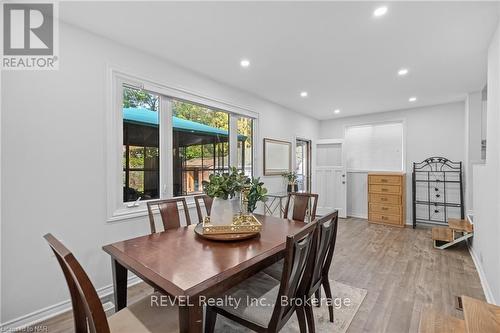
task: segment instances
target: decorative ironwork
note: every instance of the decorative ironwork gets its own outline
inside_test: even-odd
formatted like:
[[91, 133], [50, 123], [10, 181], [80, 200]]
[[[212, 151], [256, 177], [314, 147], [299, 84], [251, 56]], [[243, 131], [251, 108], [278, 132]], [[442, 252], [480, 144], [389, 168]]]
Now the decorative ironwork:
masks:
[[[447, 220], [449, 216], [449, 208], [460, 208], [460, 216], [463, 220], [465, 217], [463, 197], [463, 185], [462, 162], [455, 162], [443, 157], [429, 157], [423, 161], [413, 163], [412, 183], [413, 211], [413, 228], [416, 227], [417, 222], [421, 222], [447, 225]], [[458, 184], [458, 200], [454, 202], [450, 198], [451, 184]], [[427, 214], [426, 218], [417, 216], [417, 207], [423, 207], [427, 208]], [[417, 186], [426, 190], [424, 199], [418, 197], [417, 190]]]

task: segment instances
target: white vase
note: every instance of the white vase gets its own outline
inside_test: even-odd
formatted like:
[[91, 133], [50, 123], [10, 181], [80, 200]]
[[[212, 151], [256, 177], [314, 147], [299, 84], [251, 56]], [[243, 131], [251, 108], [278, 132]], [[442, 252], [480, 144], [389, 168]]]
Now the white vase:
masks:
[[240, 210], [240, 202], [239, 197], [235, 197], [230, 199], [225, 200], [220, 198], [214, 198], [212, 205], [210, 219], [210, 223], [216, 225], [228, 225], [232, 223], [235, 215], [239, 214]]

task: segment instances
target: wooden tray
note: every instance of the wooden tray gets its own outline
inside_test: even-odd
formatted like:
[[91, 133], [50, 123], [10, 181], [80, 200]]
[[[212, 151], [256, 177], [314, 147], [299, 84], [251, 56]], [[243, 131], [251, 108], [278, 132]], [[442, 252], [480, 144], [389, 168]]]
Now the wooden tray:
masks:
[[204, 234], [203, 231], [203, 226], [200, 222], [200, 224], [197, 224], [194, 230], [197, 235], [205, 239], [217, 241], [227, 241], [225, 242], [234, 241], [239, 241], [248, 239], [260, 236], [260, 232], [246, 233], [241, 233], [219, 234]]

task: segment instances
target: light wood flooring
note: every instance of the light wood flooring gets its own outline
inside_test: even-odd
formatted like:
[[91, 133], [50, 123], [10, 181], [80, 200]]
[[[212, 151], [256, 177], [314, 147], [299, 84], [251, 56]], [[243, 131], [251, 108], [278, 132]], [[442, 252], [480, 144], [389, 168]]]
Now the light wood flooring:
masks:
[[[369, 332], [381, 332], [394, 333], [417, 332], [420, 316], [423, 308], [428, 306], [440, 312], [462, 318], [463, 314], [455, 308], [455, 296], [465, 295], [484, 300], [484, 295], [480, 284], [480, 280], [466, 246], [460, 245], [444, 250], [433, 249], [430, 228], [418, 227], [415, 231], [411, 227], [399, 228], [370, 224], [361, 219], [350, 218], [340, 221], [333, 265], [331, 271], [335, 280], [355, 287], [367, 289], [368, 293], [363, 303], [347, 331], [348, 333]], [[73, 332], [71, 313], [66, 313], [38, 325], [47, 325], [49, 333], [66, 333]], [[129, 295], [131, 301], [153, 290], [142, 283], [130, 288]]]

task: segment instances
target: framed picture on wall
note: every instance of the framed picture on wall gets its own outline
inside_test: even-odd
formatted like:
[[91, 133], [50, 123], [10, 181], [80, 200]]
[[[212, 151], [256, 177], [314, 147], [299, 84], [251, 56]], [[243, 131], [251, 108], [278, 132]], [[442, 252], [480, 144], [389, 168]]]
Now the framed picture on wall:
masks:
[[283, 173], [291, 171], [291, 144], [290, 142], [266, 138], [264, 138], [264, 160], [264, 175], [267, 176], [278, 175], [282, 175]]

